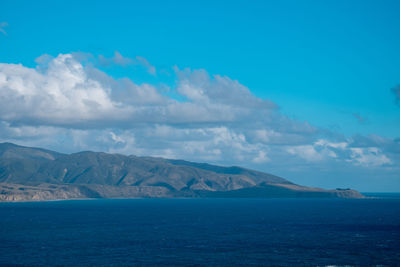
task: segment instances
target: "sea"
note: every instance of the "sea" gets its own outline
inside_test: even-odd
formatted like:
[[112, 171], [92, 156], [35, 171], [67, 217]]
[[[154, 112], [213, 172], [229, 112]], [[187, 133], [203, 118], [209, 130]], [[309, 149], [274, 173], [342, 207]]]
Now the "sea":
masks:
[[152, 199], [78, 200], [39, 202], [0, 203], [0, 266], [400, 266], [400, 194], [370, 194], [368, 199]]

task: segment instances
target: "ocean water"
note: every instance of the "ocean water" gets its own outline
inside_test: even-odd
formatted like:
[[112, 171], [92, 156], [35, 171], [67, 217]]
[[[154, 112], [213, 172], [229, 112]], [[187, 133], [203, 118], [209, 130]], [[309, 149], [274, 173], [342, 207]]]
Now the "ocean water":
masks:
[[368, 266], [374, 265], [400, 266], [400, 199], [398, 194], [387, 197], [372, 199], [142, 199], [120, 200], [89, 200], [13, 203], [0, 203], [0, 266], [150, 266], [154, 265], [169, 266], [321, 266], [335, 265]]

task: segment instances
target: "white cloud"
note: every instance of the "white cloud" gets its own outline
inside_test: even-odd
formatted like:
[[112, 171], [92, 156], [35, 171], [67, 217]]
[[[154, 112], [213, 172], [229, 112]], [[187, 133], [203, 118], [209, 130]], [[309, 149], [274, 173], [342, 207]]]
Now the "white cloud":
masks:
[[319, 161], [323, 160], [326, 153], [322, 153], [319, 151], [317, 151], [313, 145], [299, 145], [301, 146], [296, 146], [288, 147], [287, 150], [288, 153], [294, 155], [299, 156], [299, 157], [311, 162], [315, 161]]
[[206, 103], [214, 102], [224, 105], [234, 105], [239, 108], [243, 108], [242, 111], [246, 112], [246, 109], [252, 109], [256, 108], [260, 110], [270, 110], [275, 108], [276, 106], [273, 102], [255, 97], [248, 88], [244, 86], [237, 81], [225, 76], [215, 75], [211, 78], [205, 70], [196, 70], [192, 71], [188, 68], [181, 70], [175, 67], [175, 71], [179, 79], [177, 87], [178, 92], [193, 102]]
[[[86, 60], [90, 55], [82, 53], [78, 55], [74, 53], [52, 57], [45, 54], [37, 59], [38, 66], [34, 68], [25, 67], [19, 64], [0, 64], [0, 139], [26, 145], [43, 146], [62, 151], [94, 150], [128, 154], [160, 156], [218, 163], [230, 165], [263, 166], [267, 163], [282, 166], [293, 164], [335, 164], [378, 167], [397, 163], [394, 159], [400, 152], [400, 145], [391, 140], [376, 136], [363, 137], [357, 136], [352, 139], [333, 137], [323, 131], [305, 122], [293, 120], [281, 114], [273, 102], [254, 96], [247, 87], [227, 77], [218, 75], [210, 76], [205, 70], [175, 69], [176, 77], [176, 85], [171, 89], [178, 97], [180, 101], [168, 96], [162, 86], [147, 84], [137, 84], [129, 78], [115, 79], [89, 64], [83, 64], [76, 59]], [[115, 54], [114, 59], [122, 64], [124, 60]]]
[[316, 162], [333, 159], [338, 158], [338, 152], [342, 152], [342, 151], [347, 149], [348, 143], [344, 142], [331, 142], [327, 140], [323, 139], [319, 139], [312, 144], [307, 145], [291, 146], [287, 147], [287, 152], [293, 155], [299, 156], [301, 158], [309, 162]]
[[328, 147], [339, 149], [345, 149], [348, 145], [348, 143], [346, 142], [329, 142], [328, 140], [320, 139], [319, 140], [315, 142], [316, 147], [317, 146]]
[[258, 154], [253, 160], [253, 162], [258, 163], [264, 163], [270, 161], [270, 159], [268, 157], [266, 152], [260, 150]]
[[370, 147], [366, 148], [351, 148], [351, 159], [348, 161], [356, 163], [358, 165], [369, 167], [374, 167], [384, 165], [391, 164], [392, 162], [386, 155], [381, 152], [381, 150], [375, 147]]
[[[258, 122], [263, 121], [276, 124], [287, 123], [279, 120], [284, 116], [279, 115], [271, 102], [254, 97], [247, 88], [235, 81], [217, 76], [211, 79], [205, 71], [194, 71], [192, 75], [188, 70], [178, 75], [177, 91], [188, 97], [188, 101], [182, 102], [163, 96], [159, 89], [149, 84], [136, 84], [127, 78], [116, 80], [97, 69], [90, 66], [85, 67], [69, 54], [65, 54], [52, 58], [45, 56], [36, 59], [41, 63], [47, 61], [46, 65], [34, 69], [15, 64], [0, 64], [0, 93], [2, 104], [0, 108], [0, 118], [5, 121], [16, 123], [66, 126], [74, 128], [103, 127], [111, 127], [123, 124], [146, 123], [164, 123], [168, 124], [185, 123], [208, 123], [245, 122], [255, 118]], [[204, 99], [190, 95], [190, 91], [194, 94], [202, 92]], [[295, 122], [288, 120], [287, 126], [295, 126]], [[304, 127], [298, 123], [295, 127]], [[228, 95], [225, 99], [224, 92]]]
[[273, 141], [271, 140], [275, 140], [283, 136], [282, 135], [282, 134], [275, 131], [271, 129], [256, 129], [258, 130], [254, 130], [253, 135], [254, 139], [257, 141], [264, 143], [269, 143]]
[[359, 147], [357, 143], [350, 139], [345, 142], [329, 142], [328, 140], [320, 139], [311, 145], [293, 146], [287, 148], [287, 152], [300, 157], [310, 162], [316, 162], [333, 159], [349, 162], [355, 165], [366, 167], [374, 167], [388, 165], [393, 163], [378, 147]]
[[0, 118], [6, 121], [17, 123], [25, 123], [55, 125], [67, 125], [84, 124], [93, 121], [115, 119], [115, 114], [119, 117], [129, 115], [129, 108], [123, 107], [110, 98], [110, 88], [104, 87], [99, 81], [89, 78], [80, 62], [75, 61], [71, 55], [60, 55], [49, 63], [48, 69], [44, 72], [34, 69], [28, 68], [18, 64], [0, 64], [0, 95], [1, 99], [0, 114]]

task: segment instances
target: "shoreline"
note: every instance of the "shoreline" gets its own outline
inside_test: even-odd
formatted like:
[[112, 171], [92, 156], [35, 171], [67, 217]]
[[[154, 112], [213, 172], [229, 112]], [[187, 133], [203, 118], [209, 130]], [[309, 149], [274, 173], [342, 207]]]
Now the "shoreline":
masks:
[[143, 197], [121, 198], [82, 198], [60, 199], [38, 200], [7, 201], [0, 201], [0, 205], [3, 203], [28, 203], [51, 202], [74, 201], [85, 201], [108, 200], [130, 200], [153, 199], [163, 199], [168, 200], [177, 199], [184, 200], [197, 199], [197, 200], [201, 199], [205, 200], [216, 199], [233, 199], [240, 200], [244, 199], [261, 200], [268, 200], [266, 199], [272, 200], [283, 199], [287, 200], [291, 199], [296, 200], [302, 199], [303, 200], [307, 199], [310, 200], [354, 200], [369, 200], [374, 199], [378, 200], [385, 199], [400, 199], [400, 192], [398, 197], [392, 197], [394, 198], [386, 197], [376, 197], [366, 196], [363, 198], [350, 198], [330, 197], [332, 198], [324, 197]]

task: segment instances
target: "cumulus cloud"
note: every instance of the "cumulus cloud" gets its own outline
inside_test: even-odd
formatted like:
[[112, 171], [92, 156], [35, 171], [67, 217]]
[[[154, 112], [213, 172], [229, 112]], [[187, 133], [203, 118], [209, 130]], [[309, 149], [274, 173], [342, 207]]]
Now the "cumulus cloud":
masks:
[[88, 77], [82, 65], [75, 60], [71, 55], [60, 55], [49, 63], [45, 72], [35, 69], [28, 68], [18, 64], [0, 64], [0, 96], [2, 102], [0, 108], [0, 118], [11, 123], [54, 125], [76, 125], [89, 123], [101, 120], [113, 120], [117, 114], [118, 117], [125, 116], [129, 113], [126, 107], [119, 105], [110, 98], [110, 88], [105, 87], [98, 81]]
[[[90, 64], [82, 64], [91, 56], [83, 53], [54, 56], [44, 55], [36, 59], [38, 67], [30, 68], [17, 64], [0, 64], [0, 139], [21, 144], [42, 146], [68, 152], [83, 150], [94, 150], [128, 154], [157, 156], [218, 163], [229, 165], [234, 164], [252, 166], [303, 164], [339, 164], [374, 168], [396, 164], [400, 150], [400, 142], [378, 136], [334, 137], [323, 130], [301, 121], [294, 120], [283, 115], [272, 101], [254, 96], [248, 88], [237, 81], [221, 75], [210, 75], [204, 70], [179, 69], [175, 66], [176, 84], [171, 89], [176, 97], [169, 96], [161, 86], [144, 83], [139, 85], [129, 78], [115, 79]], [[113, 60], [126, 64], [116, 53]]]
[[0, 32], [5, 35], [7, 35], [7, 33], [4, 28], [5, 28], [9, 25], [8, 24], [7, 22], [1, 22], [0, 25]]
[[[256, 116], [258, 120], [281, 122], [273, 118], [280, 115], [275, 111], [272, 102], [253, 97], [247, 88], [237, 82], [226, 77], [215, 76], [211, 79], [205, 71], [199, 71], [178, 73], [177, 90], [181, 95], [187, 97], [187, 101], [181, 102], [163, 95], [158, 88], [149, 84], [136, 84], [131, 80], [127, 78], [116, 80], [99, 70], [91, 66], [84, 66], [71, 55], [67, 54], [53, 58], [46, 56], [39, 57], [37, 61], [41, 63], [47, 61], [45, 68], [28, 68], [18, 64], [0, 64], [0, 95], [3, 103], [0, 108], [0, 119], [14, 123], [25, 123], [53, 125], [65, 125], [72, 128], [105, 127], [111, 127], [124, 124], [132, 126], [133, 123], [165, 123], [169, 124], [184, 123], [217, 123], [245, 121]], [[291, 126], [301, 128], [302, 126], [293, 122]], [[230, 93], [224, 98], [224, 91]]]

